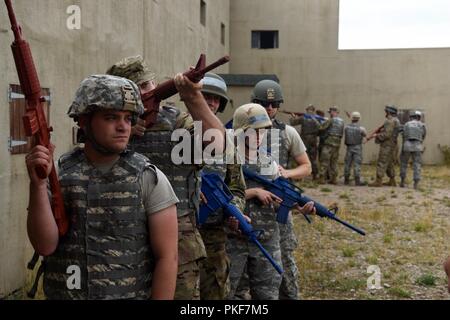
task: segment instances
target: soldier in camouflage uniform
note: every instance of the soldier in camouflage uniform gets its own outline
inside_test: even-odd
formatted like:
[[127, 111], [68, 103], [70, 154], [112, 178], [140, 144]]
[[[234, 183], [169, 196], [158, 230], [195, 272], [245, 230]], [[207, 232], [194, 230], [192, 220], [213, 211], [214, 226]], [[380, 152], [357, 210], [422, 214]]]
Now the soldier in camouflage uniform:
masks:
[[[62, 157], [59, 162], [59, 175], [65, 208], [70, 224], [67, 234], [61, 238], [53, 216], [47, 191], [47, 180], [40, 179], [36, 174], [36, 165], [45, 166], [49, 175], [52, 165], [53, 146], [50, 151], [42, 146], [35, 147], [26, 157], [27, 168], [31, 179], [28, 224], [28, 235], [33, 246], [38, 253], [44, 256], [44, 291], [48, 299], [150, 299], [173, 299], [175, 288], [177, 264], [177, 245], [176, 196], [165, 175], [149, 162], [148, 158], [126, 149], [133, 121], [144, 111], [137, 86], [127, 79], [103, 75], [89, 76], [83, 81], [69, 110], [69, 116], [78, 122], [85, 144], [83, 149], [78, 148]], [[68, 270], [69, 266], [78, 267], [79, 273], [72, 274]], [[69, 278], [79, 276], [79, 286]]]
[[390, 179], [388, 185], [396, 187], [395, 174], [394, 154], [397, 143], [398, 133], [400, 130], [400, 122], [396, 116], [398, 111], [395, 106], [389, 105], [385, 107], [386, 119], [381, 132], [374, 134], [375, 142], [380, 145], [380, 149], [377, 164], [376, 178], [375, 182], [369, 185], [372, 187], [380, 187], [383, 185], [382, 180], [386, 173]]
[[[311, 163], [308, 157], [304, 143], [296, 130], [290, 126], [275, 118], [279, 109], [284, 101], [281, 87], [277, 82], [270, 80], [263, 80], [255, 85], [252, 96], [252, 102], [262, 105], [266, 110], [272, 122], [273, 129], [278, 129], [278, 141], [272, 141], [272, 134], [273, 130], [269, 131], [267, 139], [270, 153], [273, 160], [277, 162], [279, 166], [280, 175], [288, 179], [301, 179], [311, 174]], [[298, 299], [299, 290], [298, 273], [298, 268], [295, 261], [294, 252], [298, 246], [298, 240], [294, 230], [292, 219], [292, 215], [290, 213], [288, 223], [279, 225], [280, 233], [280, 244], [283, 266], [285, 271], [280, 288], [280, 299], [288, 299], [293, 300]], [[289, 163], [294, 163], [292, 169], [288, 169]]]
[[[231, 287], [230, 298], [235, 298], [235, 294], [246, 267], [249, 280], [250, 294], [252, 299], [261, 300], [279, 299], [279, 293], [282, 277], [275, 271], [273, 267], [256, 246], [248, 242], [245, 237], [230, 237], [227, 249], [231, 259], [231, 268], [230, 275]], [[278, 164], [273, 160], [271, 156], [258, 149], [262, 142], [266, 133], [265, 129], [270, 127], [272, 123], [265, 109], [260, 105], [252, 103], [242, 106], [236, 110], [233, 120], [233, 128], [237, 137], [248, 134], [247, 130], [253, 129], [253, 134], [257, 136], [256, 140], [257, 146], [253, 145], [247, 140], [245, 146], [245, 162], [244, 167], [269, 179], [273, 179], [279, 176], [281, 172]], [[263, 189], [255, 182], [246, 179], [247, 186], [246, 195], [247, 202], [245, 212], [249, 214], [254, 230], [265, 230], [259, 240], [264, 247], [277, 263], [281, 264], [280, 234], [279, 225], [276, 219], [276, 212], [274, 205], [282, 200], [270, 192]], [[297, 208], [303, 213], [310, 213], [313, 209], [313, 203], [308, 203], [304, 208]]]
[[[194, 85], [185, 77], [178, 77], [178, 84], [189, 83], [188, 89], [179, 92], [190, 114], [171, 106], [164, 106], [160, 107], [156, 123], [148, 129], [142, 119], [134, 129], [135, 135], [131, 142], [131, 148], [145, 155], [166, 174], [180, 202], [177, 207], [179, 239], [178, 248], [178, 270], [177, 287], [174, 299], [182, 300], [200, 299], [200, 263], [206, 256], [205, 248], [199, 231], [196, 225], [196, 217], [200, 201], [200, 186], [201, 180], [200, 175], [201, 167], [192, 161], [178, 165], [173, 164], [171, 156], [172, 150], [179, 142], [171, 140], [172, 132], [177, 129], [186, 129], [193, 137], [194, 131], [194, 121], [202, 121], [203, 132], [209, 129], [217, 129], [223, 133], [224, 129], [222, 124], [209, 108], [201, 93], [201, 84]], [[155, 88], [154, 77], [140, 56], [126, 58], [110, 68], [107, 73], [126, 77], [136, 82], [141, 90], [141, 94], [145, 94]], [[222, 141], [216, 141], [220, 145]]]
[[353, 112], [351, 115], [351, 119], [352, 123], [345, 126], [344, 130], [345, 142], [347, 149], [345, 160], [344, 176], [345, 180], [345, 185], [350, 185], [350, 176], [351, 166], [354, 165], [354, 170], [355, 186], [361, 186], [365, 184], [361, 180], [361, 169], [362, 159], [363, 155], [362, 146], [364, 139], [367, 135], [366, 129], [359, 124], [361, 117], [360, 112]]
[[[318, 159], [318, 147], [319, 125], [317, 122], [310, 118], [300, 117], [289, 120], [291, 125], [292, 126], [301, 125], [301, 138], [306, 148], [306, 151], [312, 166], [312, 174], [313, 180], [316, 180], [318, 172], [318, 167], [317, 163]], [[313, 116], [315, 115], [315, 108], [313, 105], [309, 105], [306, 109], [306, 114]]]
[[424, 150], [423, 142], [426, 136], [426, 125], [421, 121], [422, 115], [420, 111], [414, 111], [410, 116], [410, 121], [405, 124], [402, 130], [403, 138], [403, 142], [401, 156], [401, 166], [400, 173], [401, 181], [400, 186], [405, 188], [406, 173], [410, 157], [412, 157], [413, 161], [414, 181], [414, 187], [416, 190], [421, 179], [421, 174], [422, 154]]
[[323, 184], [326, 183], [327, 177], [327, 172], [328, 172], [331, 184], [337, 184], [339, 151], [344, 131], [344, 121], [338, 116], [339, 110], [336, 106], [329, 108], [330, 118], [319, 126], [320, 132], [324, 134], [323, 148], [321, 152], [320, 160], [319, 183]]
[[[227, 298], [230, 290], [229, 274], [230, 266], [230, 260], [226, 252], [227, 230], [224, 219], [223, 212], [216, 212], [199, 228], [206, 248], [207, 258], [201, 262], [200, 277], [201, 300], [222, 300]], [[205, 164], [203, 167], [203, 173], [216, 173], [223, 179], [234, 196], [233, 202], [242, 212], [245, 208], [245, 190], [246, 188], [241, 166], [238, 164], [226, 164], [226, 154], [222, 163]], [[203, 80], [202, 93], [209, 107], [214, 114], [221, 113], [225, 110], [228, 100], [226, 83], [221, 77], [213, 73], [207, 73]]]

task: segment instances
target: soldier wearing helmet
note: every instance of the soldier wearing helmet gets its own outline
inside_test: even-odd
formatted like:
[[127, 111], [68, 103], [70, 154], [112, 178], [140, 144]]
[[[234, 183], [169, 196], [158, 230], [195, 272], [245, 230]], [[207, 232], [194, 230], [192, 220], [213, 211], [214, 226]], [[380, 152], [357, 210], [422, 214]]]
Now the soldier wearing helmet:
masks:
[[[206, 223], [199, 227], [206, 250], [207, 255], [206, 259], [202, 261], [200, 271], [200, 296], [202, 300], [223, 300], [228, 297], [230, 288], [229, 274], [230, 266], [230, 260], [226, 251], [227, 235], [223, 213], [220, 209], [216, 214], [210, 216]], [[213, 159], [204, 159], [208, 164], [203, 165], [202, 172], [206, 174], [213, 173], [218, 174], [227, 185], [234, 197], [232, 201], [243, 212], [245, 208], [245, 191], [246, 187], [242, 171], [241, 165], [236, 163], [227, 163], [226, 158], [224, 154], [224, 161], [219, 163]], [[223, 78], [213, 73], [207, 73], [202, 81], [203, 85], [201, 91], [210, 109], [214, 114], [221, 113], [224, 111], [229, 100], [227, 93], [227, 86]]]
[[[42, 165], [51, 170], [53, 148], [49, 150], [41, 146], [36, 147], [25, 157], [31, 182], [31, 195], [28, 219], [28, 236], [37, 253], [44, 256], [44, 291], [47, 299], [147, 299], [151, 297], [157, 299], [171, 299], [175, 291], [177, 242], [176, 204], [178, 200], [166, 177], [142, 155], [127, 150], [132, 124], [138, 115], [142, 114], [143, 108], [138, 88], [131, 80], [107, 75], [94, 75], [83, 80], [68, 113], [79, 125], [83, 133], [85, 143], [83, 148], [78, 148], [60, 158], [59, 173], [65, 209], [70, 221], [68, 233], [61, 239], [58, 234], [47, 192], [47, 182], [36, 175], [36, 165]], [[70, 274], [65, 273], [70, 265], [78, 266], [81, 272], [80, 287], [73, 291], [68, 288]]]
[[[278, 163], [280, 174], [284, 177], [290, 179], [301, 179], [311, 174], [311, 163], [306, 152], [306, 148], [300, 136], [294, 127], [288, 125], [276, 118], [278, 111], [284, 102], [283, 92], [280, 84], [272, 80], [262, 80], [256, 84], [253, 90], [251, 98], [252, 102], [262, 105], [266, 110], [273, 124], [272, 130], [269, 130], [267, 137], [267, 147], [273, 159]], [[298, 243], [292, 222], [292, 217], [291, 215], [287, 224], [280, 224], [280, 240], [282, 259], [285, 271], [280, 288], [280, 299], [298, 299], [299, 286], [298, 285], [298, 270], [293, 253], [297, 247]]]
[[[201, 92], [202, 84], [194, 84], [181, 74], [177, 74], [174, 81], [181, 98], [190, 113], [183, 112], [174, 106], [160, 106], [155, 125], [147, 128], [144, 120], [138, 118], [138, 123], [134, 128], [134, 136], [130, 145], [132, 149], [145, 155], [167, 176], [180, 202], [177, 207], [178, 223], [178, 272], [175, 295], [176, 300], [185, 300], [200, 299], [200, 263], [206, 256], [205, 246], [196, 224], [196, 215], [200, 202], [200, 181], [201, 167], [195, 164], [192, 158], [189, 163], [175, 165], [171, 157], [173, 148], [177, 145], [178, 141], [172, 141], [172, 134], [176, 129], [187, 130], [193, 137], [194, 129], [194, 121], [202, 121], [203, 134], [207, 129], [216, 129], [223, 134], [224, 130], [222, 123], [211, 111]], [[157, 86], [154, 81], [155, 77], [141, 56], [134, 56], [123, 59], [110, 67], [107, 73], [132, 79], [138, 83], [142, 95], [151, 91]], [[223, 143], [223, 136], [217, 136], [215, 143], [221, 147]]]
[[329, 176], [331, 184], [337, 184], [338, 170], [337, 164], [338, 164], [339, 153], [341, 142], [344, 132], [344, 120], [338, 116], [339, 114], [339, 109], [337, 106], [329, 107], [330, 118], [320, 125], [319, 130], [320, 134], [322, 134], [323, 144], [320, 156], [319, 183], [324, 184]]
[[301, 125], [301, 132], [300, 136], [305, 145], [307, 154], [312, 166], [312, 174], [313, 180], [317, 180], [318, 170], [318, 148], [319, 126], [320, 124], [312, 118], [316, 115], [316, 110], [314, 105], [310, 104], [306, 109], [306, 114], [312, 117], [307, 117], [303, 116], [294, 118], [290, 120], [290, 124], [293, 126]]
[[405, 188], [405, 183], [408, 164], [411, 157], [413, 161], [413, 173], [414, 187], [416, 190], [421, 179], [421, 174], [422, 154], [424, 150], [423, 142], [426, 136], [426, 125], [421, 120], [423, 114], [419, 111], [412, 111], [410, 115], [410, 120], [402, 128], [403, 141], [400, 159], [401, 163], [400, 173], [401, 181], [400, 186]]
[[368, 186], [379, 187], [383, 186], [382, 179], [386, 173], [390, 179], [388, 185], [391, 186], [396, 186], [395, 175], [395, 159], [398, 155], [397, 148], [398, 133], [400, 132], [400, 123], [397, 117], [398, 109], [392, 105], [387, 105], [385, 108], [385, 113], [386, 119], [382, 128], [379, 133], [374, 133], [375, 143], [380, 144], [380, 149], [378, 157], [376, 175], [376, 181]]
[[[227, 249], [231, 259], [230, 281], [231, 285], [230, 299], [236, 298], [236, 291], [245, 272], [248, 276], [250, 293], [252, 299], [256, 300], [279, 299], [280, 295], [279, 289], [282, 278], [273, 268], [270, 263], [256, 247], [248, 245], [247, 240], [241, 236], [230, 236]], [[244, 162], [243, 167], [259, 174], [269, 179], [277, 178], [280, 174], [279, 166], [267, 152], [261, 147], [268, 130], [273, 124], [265, 108], [258, 104], [252, 103], [239, 107], [235, 112], [233, 119], [233, 128], [238, 141], [244, 140], [245, 146], [245, 152], [237, 154]], [[259, 239], [261, 243], [277, 263], [281, 264], [280, 233], [279, 225], [276, 219], [276, 213], [273, 205], [282, 201], [278, 197], [251, 180], [246, 180], [247, 188], [244, 194], [247, 200], [245, 212], [250, 216], [254, 228], [265, 230]], [[313, 212], [313, 202], [307, 204], [302, 208], [298, 208], [301, 212], [308, 213]], [[283, 269], [288, 268], [283, 263]]]
[[348, 185], [350, 184], [350, 175], [352, 164], [354, 167], [354, 177], [356, 186], [361, 186], [365, 184], [361, 180], [361, 167], [363, 154], [362, 150], [362, 146], [364, 139], [367, 135], [366, 129], [359, 124], [362, 115], [358, 112], [353, 112], [351, 115], [351, 119], [352, 123], [345, 126], [344, 131], [344, 141], [347, 148], [345, 159], [345, 165], [344, 172], [345, 184]]

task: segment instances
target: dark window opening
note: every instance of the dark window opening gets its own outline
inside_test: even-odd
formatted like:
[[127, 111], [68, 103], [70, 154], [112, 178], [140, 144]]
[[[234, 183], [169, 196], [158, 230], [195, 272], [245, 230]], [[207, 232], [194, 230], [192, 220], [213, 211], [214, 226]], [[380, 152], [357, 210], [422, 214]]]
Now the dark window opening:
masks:
[[221, 23], [221, 44], [224, 45], [225, 45], [225, 37], [226, 29], [225, 24]]
[[270, 49], [279, 48], [279, 32], [277, 31], [252, 31], [252, 48], [263, 49]]
[[200, 21], [203, 26], [206, 26], [206, 2], [204, 0], [200, 0]]

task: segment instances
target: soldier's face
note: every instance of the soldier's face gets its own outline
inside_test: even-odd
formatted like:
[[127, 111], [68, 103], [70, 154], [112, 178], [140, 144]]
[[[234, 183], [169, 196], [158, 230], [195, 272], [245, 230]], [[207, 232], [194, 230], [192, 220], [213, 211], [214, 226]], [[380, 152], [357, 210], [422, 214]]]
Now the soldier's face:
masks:
[[100, 111], [93, 114], [91, 120], [91, 127], [92, 133], [98, 144], [118, 153], [122, 152], [126, 149], [130, 136], [131, 131], [132, 115], [130, 111], [118, 111], [106, 110], [104, 111]]
[[279, 105], [276, 107], [271, 103], [269, 103], [265, 108], [268, 114], [271, 119], [274, 119], [278, 111]]
[[211, 111], [215, 114], [217, 113], [220, 106], [220, 97], [216, 95], [207, 93], [203, 93], [203, 95]]
[[264, 129], [247, 129], [245, 133], [246, 137], [245, 141], [246, 145], [249, 150], [257, 150], [261, 145], [268, 130]]

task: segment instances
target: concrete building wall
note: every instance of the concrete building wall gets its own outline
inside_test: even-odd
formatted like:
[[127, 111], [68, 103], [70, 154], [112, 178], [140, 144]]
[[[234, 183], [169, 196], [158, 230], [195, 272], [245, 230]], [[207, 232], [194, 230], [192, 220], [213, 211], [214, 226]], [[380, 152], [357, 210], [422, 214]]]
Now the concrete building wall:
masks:
[[[25, 37], [30, 43], [42, 86], [50, 89], [52, 93], [51, 124], [54, 128], [52, 140], [56, 147], [56, 158], [73, 148], [71, 128], [73, 124], [65, 114], [80, 81], [90, 74], [104, 73], [109, 66], [125, 56], [141, 54], [159, 75], [158, 79], [163, 80], [194, 65], [201, 53], [206, 53], [209, 62], [229, 53], [229, 0], [205, 0], [207, 7], [205, 27], [200, 24], [200, 0], [81, 0], [14, 0], [13, 4]], [[26, 210], [28, 199], [28, 178], [23, 155], [12, 156], [8, 151], [7, 139], [10, 134], [8, 91], [9, 84], [19, 84], [9, 45], [12, 41], [12, 34], [3, 2], [0, 12], [0, 136], [0, 254], [0, 298], [23, 286], [25, 277], [25, 263], [32, 253], [26, 234]], [[81, 30], [70, 30], [66, 29], [66, 21], [69, 16], [66, 12], [67, 7], [75, 4], [81, 7]], [[225, 46], [220, 42], [221, 23], [225, 24], [226, 33]], [[217, 70], [226, 73], [230, 67], [226, 65]]]
[[[285, 109], [303, 111], [308, 104], [312, 103], [326, 110], [333, 105], [338, 105], [343, 110], [353, 111], [357, 110], [362, 113], [362, 124], [370, 131], [382, 124], [384, 117], [383, 109], [386, 104], [394, 104], [403, 109], [419, 107], [425, 111], [428, 131], [424, 161], [430, 164], [442, 162], [442, 157], [437, 144], [450, 145], [450, 127], [447, 123], [449, 119], [447, 112], [450, 102], [449, 79], [450, 49], [371, 50], [351, 51], [338, 51], [339, 0], [287, 0], [275, 2], [266, 0], [231, 0], [231, 41], [230, 45], [232, 58], [230, 73], [258, 74], [263, 73], [277, 74], [285, 93]], [[279, 30], [279, 49], [251, 49], [251, 30]], [[241, 88], [236, 92], [235, 105], [247, 102], [252, 88]], [[372, 142], [365, 146], [365, 161], [375, 160], [379, 148]]]

